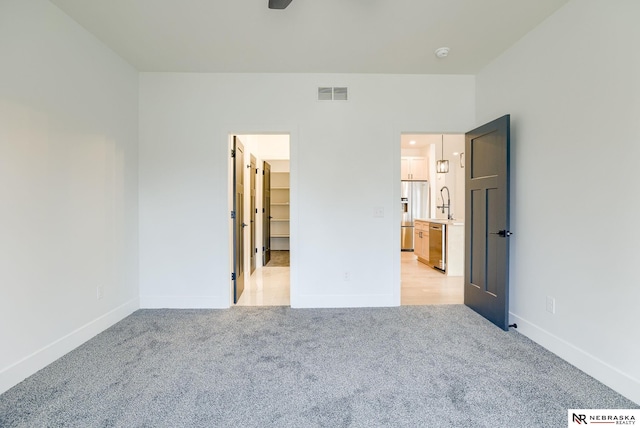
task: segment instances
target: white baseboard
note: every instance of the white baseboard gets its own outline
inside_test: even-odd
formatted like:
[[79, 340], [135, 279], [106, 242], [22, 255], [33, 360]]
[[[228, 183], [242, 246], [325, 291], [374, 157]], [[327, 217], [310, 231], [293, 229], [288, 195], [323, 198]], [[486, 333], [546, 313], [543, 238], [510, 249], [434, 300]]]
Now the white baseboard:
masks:
[[135, 298], [121, 305], [107, 313], [95, 319], [27, 356], [15, 363], [7, 367], [0, 370], [0, 394], [5, 392], [22, 381], [66, 354], [108, 328], [131, 314], [139, 308], [139, 300]]
[[640, 380], [622, 372], [603, 361], [581, 349], [515, 314], [510, 312], [510, 323], [517, 323], [518, 326], [517, 331], [560, 357], [576, 367], [614, 390], [629, 399], [640, 405]]
[[228, 297], [216, 296], [161, 296], [147, 295], [140, 297], [140, 308], [145, 309], [159, 309], [163, 308], [178, 309], [223, 309], [231, 307]]
[[394, 294], [381, 294], [379, 295], [296, 295], [292, 295], [291, 304], [291, 308], [335, 308], [378, 307], [389, 307], [400, 306], [394, 303]]

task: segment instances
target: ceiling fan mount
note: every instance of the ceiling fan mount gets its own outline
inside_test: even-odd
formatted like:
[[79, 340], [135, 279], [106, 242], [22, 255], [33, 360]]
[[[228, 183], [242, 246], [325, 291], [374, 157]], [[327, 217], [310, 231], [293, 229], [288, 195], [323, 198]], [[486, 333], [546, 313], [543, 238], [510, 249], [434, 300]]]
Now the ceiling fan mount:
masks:
[[269, 0], [268, 7], [271, 9], [284, 9], [290, 4], [292, 0]]

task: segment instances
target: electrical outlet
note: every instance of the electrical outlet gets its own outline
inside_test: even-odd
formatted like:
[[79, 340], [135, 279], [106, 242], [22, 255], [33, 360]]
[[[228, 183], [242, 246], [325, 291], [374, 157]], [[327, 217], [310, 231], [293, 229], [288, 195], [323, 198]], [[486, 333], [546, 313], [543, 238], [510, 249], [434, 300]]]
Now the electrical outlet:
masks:
[[351, 275], [349, 271], [345, 271], [343, 277], [344, 281], [350, 281], [351, 277]]
[[555, 314], [555, 309], [556, 305], [555, 302], [555, 298], [551, 297], [552, 296], [547, 296], [546, 299], [546, 308], [547, 312], [552, 313], [550, 314]]
[[104, 294], [104, 288], [102, 285], [98, 285], [97, 288], [97, 295], [96, 293], [97, 300], [101, 300], [103, 298]]
[[373, 214], [374, 217], [377, 218], [383, 218], [384, 216], [384, 208], [382, 207], [374, 207]]

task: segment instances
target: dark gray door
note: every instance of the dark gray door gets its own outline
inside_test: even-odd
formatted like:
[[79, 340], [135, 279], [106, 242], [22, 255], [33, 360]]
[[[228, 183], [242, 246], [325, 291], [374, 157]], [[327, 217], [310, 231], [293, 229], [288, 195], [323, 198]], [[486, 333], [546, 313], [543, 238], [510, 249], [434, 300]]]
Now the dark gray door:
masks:
[[251, 243], [250, 250], [250, 273], [254, 272], [256, 268], [256, 256], [257, 252], [256, 243], [256, 224], [255, 220], [257, 211], [256, 206], [256, 178], [257, 172], [256, 163], [256, 159], [252, 154], [250, 157], [250, 239]]
[[270, 164], [264, 161], [263, 166], [263, 242], [263, 266], [266, 266], [270, 259], [270, 226], [271, 222], [270, 207], [271, 202], [270, 193], [271, 184], [270, 183]]
[[244, 227], [246, 227], [244, 220], [244, 149], [243, 145], [235, 135], [233, 141], [233, 150], [232, 155], [234, 159], [233, 178], [233, 222], [234, 270], [233, 280], [234, 282], [234, 303], [237, 303], [244, 289]]
[[465, 198], [466, 213], [465, 218], [465, 268], [464, 303], [471, 308], [504, 330], [508, 330], [509, 285], [508, 280], [509, 254], [509, 170], [510, 115], [506, 115], [471, 131], [466, 134], [465, 150], [467, 162], [465, 174], [466, 193]]

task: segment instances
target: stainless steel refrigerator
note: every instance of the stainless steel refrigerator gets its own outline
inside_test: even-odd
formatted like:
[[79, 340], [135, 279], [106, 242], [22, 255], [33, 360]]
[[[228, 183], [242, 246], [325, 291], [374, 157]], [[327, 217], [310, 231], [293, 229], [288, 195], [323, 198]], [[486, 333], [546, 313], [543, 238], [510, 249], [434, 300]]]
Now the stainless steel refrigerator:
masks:
[[401, 181], [402, 188], [401, 193], [401, 212], [402, 216], [401, 223], [401, 251], [413, 251], [414, 247], [414, 219], [428, 219], [430, 210], [429, 191], [428, 181]]

